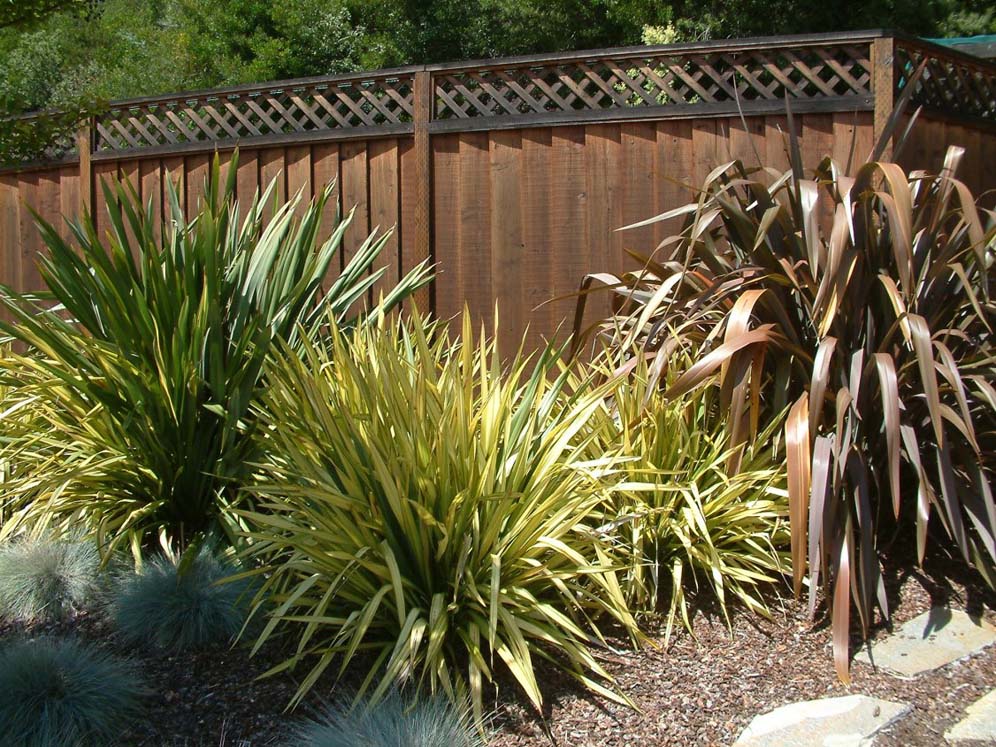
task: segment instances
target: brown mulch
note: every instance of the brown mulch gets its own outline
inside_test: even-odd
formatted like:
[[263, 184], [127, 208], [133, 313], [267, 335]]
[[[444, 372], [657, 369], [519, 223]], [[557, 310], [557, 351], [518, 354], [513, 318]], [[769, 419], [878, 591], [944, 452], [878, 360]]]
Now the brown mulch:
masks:
[[[498, 728], [492, 747], [547, 747], [552, 743], [566, 747], [647, 747], [659, 745], [731, 745], [754, 716], [796, 701], [853, 694], [861, 694], [913, 704], [913, 711], [876, 738], [876, 747], [946, 744], [942, 733], [963, 717], [967, 706], [996, 686], [996, 645], [977, 655], [910, 680], [899, 679], [859, 662], [852, 663], [850, 686], [839, 683], [833, 667], [829, 628], [824, 619], [811, 624], [804, 604], [779, 600], [771, 621], [740, 615], [733, 620], [732, 633], [717, 615], [700, 614], [694, 621], [695, 638], [682, 630], [672, 636], [670, 647], [621, 654], [606, 664], [624, 692], [638, 705], [638, 712], [587, 694], [558, 677], [545, 681], [551, 695], [544, 721], [532, 715], [520, 700], [497, 711], [495, 723]], [[924, 570], [908, 565], [885, 576], [894, 627], [935, 606], [945, 604], [979, 615], [996, 625], [996, 596], [976, 577], [953, 562], [927, 560]], [[872, 641], [888, 634], [881, 622], [873, 632]], [[852, 652], [860, 640], [854, 636]]]
[[[695, 637], [677, 629], [667, 650], [657, 647], [607, 654], [605, 664], [623, 691], [639, 706], [637, 712], [594, 696], [551, 667], [540, 671], [541, 687], [547, 700], [544, 719], [537, 716], [508, 679], [488, 695], [493, 727], [492, 747], [547, 747], [552, 743], [566, 747], [649, 747], [653, 745], [730, 745], [755, 715], [797, 700], [859, 693], [913, 704], [913, 711], [877, 738], [877, 746], [944, 745], [943, 732], [964, 715], [965, 708], [996, 685], [996, 647], [910, 681], [900, 680], [861, 663], [853, 663], [851, 686], [840, 685], [833, 670], [826, 620], [811, 624], [802, 605], [775, 599], [773, 620], [767, 621], [743, 613], [735, 616], [731, 632], [715, 612], [699, 611], [694, 619]], [[280, 651], [265, 650], [249, 661], [244, 650], [225, 650], [179, 655], [122, 646], [106, 623], [94, 618], [81, 618], [73, 624], [30, 630], [30, 635], [69, 633], [138, 659], [152, 693], [149, 720], [122, 734], [120, 744], [138, 747], [211, 746], [243, 747], [286, 744], [294, 720], [336, 693], [331, 675], [324, 677], [296, 715], [283, 712], [298, 684], [286, 674], [258, 681], [255, 677], [280, 660]], [[933, 560], [920, 570], [909, 564], [888, 564], [887, 585], [895, 626], [940, 603], [967, 610], [996, 624], [996, 597], [957, 563]], [[18, 633], [9, 627], [0, 626], [0, 641]], [[648, 624], [654, 640], [663, 643], [663, 631]], [[879, 624], [875, 638], [888, 632]]]

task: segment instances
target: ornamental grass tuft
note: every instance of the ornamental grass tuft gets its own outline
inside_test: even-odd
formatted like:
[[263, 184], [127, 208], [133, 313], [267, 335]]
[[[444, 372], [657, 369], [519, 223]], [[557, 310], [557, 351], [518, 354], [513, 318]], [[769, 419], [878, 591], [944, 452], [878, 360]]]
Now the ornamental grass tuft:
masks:
[[398, 693], [394, 693], [374, 705], [362, 704], [351, 709], [331, 705], [317, 719], [306, 722], [296, 731], [294, 744], [301, 747], [483, 747], [486, 743], [474, 725], [469, 709], [456, 707], [444, 697], [417, 698], [408, 703]]
[[73, 539], [64, 539], [21, 537], [0, 545], [0, 618], [24, 623], [57, 621], [92, 607], [101, 594], [100, 559], [98, 550], [92, 543]]
[[0, 724], [3, 744], [8, 747], [90, 747], [119, 744], [123, 728], [140, 714], [145, 693], [135, 666], [130, 662], [113, 656], [95, 647], [68, 640], [37, 639], [8, 643], [0, 651]]
[[229, 644], [237, 637], [246, 620], [252, 596], [251, 583], [245, 579], [225, 580], [239, 572], [239, 568], [213, 555], [202, 547], [188, 563], [161, 555], [144, 564], [141, 570], [119, 578], [112, 603], [112, 616], [117, 629], [124, 638], [135, 645], [150, 642], [159, 647], [179, 651]]

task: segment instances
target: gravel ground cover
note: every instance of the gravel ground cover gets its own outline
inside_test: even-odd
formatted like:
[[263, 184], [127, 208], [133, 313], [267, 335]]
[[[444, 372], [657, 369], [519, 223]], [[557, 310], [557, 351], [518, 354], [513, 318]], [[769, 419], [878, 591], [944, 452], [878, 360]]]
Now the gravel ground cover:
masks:
[[[912, 680], [901, 680], [861, 663], [853, 663], [850, 687], [838, 683], [832, 667], [829, 627], [819, 618], [811, 625], [802, 604], [776, 600], [773, 618], [769, 622], [743, 613], [735, 615], [731, 632], [721, 617], [705, 609], [696, 612], [694, 637], [679, 629], [664, 650], [662, 628], [648, 625], [654, 645], [636, 652], [623, 649], [604, 655], [608, 668], [640, 710], [634, 711], [585, 692], [569, 678], [553, 669], [542, 670], [541, 680], [548, 703], [543, 719], [532, 712], [508, 679], [491, 692], [493, 747], [537, 747], [552, 744], [575, 747], [647, 747], [651, 745], [730, 745], [754, 716], [793, 701], [858, 693], [912, 703], [914, 711], [877, 738], [878, 747], [944, 744], [943, 732], [963, 716], [966, 707], [996, 685], [996, 647]], [[73, 622], [18, 631], [0, 626], [0, 636], [70, 633], [138, 658], [154, 693], [145, 722], [121, 736], [121, 746], [221, 745], [251, 747], [283, 744], [295, 716], [283, 712], [296, 687], [294, 678], [282, 675], [261, 680], [255, 678], [279, 660], [281, 652], [271, 646], [251, 660], [240, 649], [176, 654], [124, 645], [102, 619], [83, 617]], [[996, 623], [996, 596], [954, 563], [934, 560], [920, 570], [905, 562], [890, 562], [887, 583], [894, 624], [898, 625], [937, 604], [949, 604]], [[326, 698], [347, 693], [357, 680], [349, 677], [336, 688], [328, 675], [297, 713], [305, 713]], [[875, 638], [887, 635], [886, 627], [878, 625]]]

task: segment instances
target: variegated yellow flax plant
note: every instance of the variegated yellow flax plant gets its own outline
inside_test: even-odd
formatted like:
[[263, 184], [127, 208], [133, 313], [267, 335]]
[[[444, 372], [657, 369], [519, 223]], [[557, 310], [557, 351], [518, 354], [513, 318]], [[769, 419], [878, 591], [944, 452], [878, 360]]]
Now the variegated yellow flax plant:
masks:
[[482, 688], [501, 668], [509, 672], [538, 709], [544, 701], [534, 664], [537, 659], [552, 661], [598, 693], [625, 702], [592, 651], [603, 642], [595, 621], [600, 616], [639, 636], [614, 571], [617, 561], [613, 543], [590, 528], [592, 517], [604, 511], [613, 455], [592, 459], [579, 433], [602, 400], [599, 390], [567, 391], [567, 374], [552, 376], [553, 351], [535, 365], [519, 355], [505, 368], [482, 332], [477, 347], [468, 315], [463, 320], [463, 345], [451, 345], [442, 333], [430, 335], [417, 315], [408, 322], [360, 329], [348, 336], [337, 330], [322, 344], [306, 345], [303, 358], [286, 353], [274, 361], [259, 412], [261, 448], [267, 453], [252, 491], [258, 510], [239, 513], [251, 528], [249, 553], [264, 575], [259, 612], [270, 616], [256, 647], [283, 630], [299, 640], [293, 655], [273, 671], [285, 670], [305, 661], [310, 669], [294, 699], [297, 703], [330, 665], [341, 672], [361, 656], [370, 672], [357, 695], [369, 690], [376, 701], [398, 683], [407, 682], [454, 697], [469, 690], [478, 720], [482, 714]]
[[[762, 591], [780, 580], [788, 570], [788, 507], [785, 466], [772, 443], [783, 418], [777, 418], [741, 448], [731, 448], [724, 433], [718, 376], [680, 397], [664, 398], [660, 382], [652, 380], [646, 360], [637, 356], [630, 371], [613, 371], [610, 356], [600, 356], [585, 370], [596, 370], [608, 384], [603, 406], [596, 411], [583, 432], [594, 434], [588, 442], [592, 455], [618, 451], [617, 477], [601, 530], [614, 537], [626, 562], [620, 581], [634, 610], [653, 611], [664, 601], [668, 611], [665, 643], [677, 618], [691, 630], [687, 588], [711, 594], [729, 624], [729, 603], [737, 602], [763, 617], [770, 613]], [[673, 365], [663, 372], [665, 388], [677, 378], [679, 366]], [[728, 466], [735, 459], [739, 467], [731, 473]]]

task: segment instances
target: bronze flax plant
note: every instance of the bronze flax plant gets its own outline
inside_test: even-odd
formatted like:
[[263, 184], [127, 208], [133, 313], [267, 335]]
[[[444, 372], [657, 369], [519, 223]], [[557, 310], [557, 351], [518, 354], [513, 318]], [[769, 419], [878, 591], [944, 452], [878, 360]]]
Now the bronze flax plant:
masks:
[[584, 283], [576, 319], [582, 318], [584, 295], [595, 281], [614, 288], [618, 313], [580, 336], [596, 334], [614, 345], [620, 366], [636, 357], [649, 358], [650, 379], [658, 381], [690, 351], [698, 357], [669, 380], [663, 396], [675, 398], [718, 377], [734, 473], [739, 469], [741, 449], [773, 414], [790, 407], [784, 429], [790, 510], [793, 586], [797, 596], [807, 580], [810, 614], [814, 614], [818, 589], [826, 589], [831, 609], [835, 663], [840, 678], [847, 682], [851, 604], [866, 635], [876, 603], [885, 617], [889, 614], [877, 556], [880, 528], [890, 521], [913, 525], [918, 558], [924, 558], [929, 526], [939, 524], [966, 562], [974, 564], [992, 585], [996, 546], [996, 516], [992, 492], [996, 431], [996, 356], [993, 351], [994, 306], [989, 292], [996, 247], [996, 220], [955, 176], [964, 149], [950, 147], [940, 175], [904, 171], [898, 164], [874, 159], [856, 166], [851, 177], [828, 158], [808, 177], [803, 173], [797, 142], [791, 139], [793, 169], [782, 173], [730, 163], [717, 167], [703, 184], [697, 201], [639, 224], [685, 215], [685, 230], [661, 244], [640, 273], [590, 276]]

